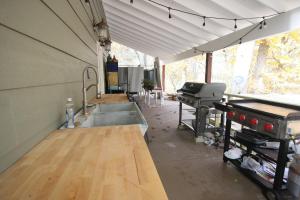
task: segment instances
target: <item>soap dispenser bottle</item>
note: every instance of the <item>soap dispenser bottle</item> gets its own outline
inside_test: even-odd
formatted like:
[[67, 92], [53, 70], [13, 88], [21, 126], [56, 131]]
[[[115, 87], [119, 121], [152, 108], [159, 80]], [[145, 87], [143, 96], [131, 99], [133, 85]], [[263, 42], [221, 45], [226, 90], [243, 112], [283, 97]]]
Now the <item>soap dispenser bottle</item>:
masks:
[[66, 108], [66, 122], [65, 124], [66, 128], [73, 128], [75, 127], [74, 122], [74, 105], [72, 99], [73, 98], [69, 98], [67, 99]]

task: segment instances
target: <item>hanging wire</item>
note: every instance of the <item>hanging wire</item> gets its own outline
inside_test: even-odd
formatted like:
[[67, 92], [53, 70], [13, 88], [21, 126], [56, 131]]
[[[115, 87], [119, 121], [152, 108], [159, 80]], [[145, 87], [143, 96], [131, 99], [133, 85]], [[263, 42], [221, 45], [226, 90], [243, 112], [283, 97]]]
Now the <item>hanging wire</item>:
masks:
[[[262, 29], [262, 28], [267, 26], [266, 18], [267, 19], [276, 16], [280, 15], [285, 12], [280, 12], [273, 14], [263, 16], [255, 17], [244, 17], [234, 18], [220, 17], [210, 16], [206, 16], [192, 12], [187, 11], [174, 8], [171, 7], [155, 1], [153, 0], [146, 0], [148, 1], [159, 6], [163, 7], [168, 9], [169, 15], [169, 19], [173, 18], [172, 17], [171, 14], [171, 10], [176, 11], [182, 13], [191, 15], [201, 17], [203, 18], [203, 22], [202, 26], [206, 26], [206, 19], [224, 20], [233, 21], [234, 21], [234, 27], [235, 31], [238, 27], [237, 25], [237, 21], [244, 21], [258, 19], [262, 19], [262, 21], [261, 21], [254, 26], [247, 32], [236, 40], [235, 40], [229, 44], [222, 48], [226, 48], [233, 45], [237, 43], [242, 44], [242, 39], [246, 36], [252, 32], [257, 28]], [[204, 53], [208, 53], [211, 51], [206, 51], [200, 50], [195, 47], [193, 48], [195, 53], [200, 52]], [[133, 3], [133, 0], [130, 0], [130, 3]], [[89, 0], [85, 0], [87, 1]]]
[[89, 6], [92, 16], [93, 25], [95, 25], [96, 21], [94, 13], [92, 7], [90, 3], [90, 0], [85, 0], [85, 4], [86, 2]]
[[240, 43], [244, 37], [251, 33], [252, 32], [259, 27], [260, 27], [261, 22], [259, 23], [254, 26], [247, 32], [240, 37], [236, 40], [235, 40], [229, 44], [222, 48], [226, 48], [233, 45], [234, 43], [235, 45], [238, 41]]
[[[248, 35], [256, 29], [258, 28], [261, 29], [260, 26], [262, 26], [263, 22], [262, 20], [261, 22], [260, 22], [254, 26], [247, 32], [237, 39], [227, 45], [222, 48], [223, 49], [227, 48], [233, 45], [239, 43], [237, 44], [242, 44], [242, 41], [244, 37]], [[197, 47], [193, 47], [193, 51], [194, 53], [201, 52], [202, 54], [205, 53], [210, 53], [213, 51], [207, 51], [198, 49]]]
[[206, 17], [208, 19], [226, 20], [230, 20], [232, 21], [236, 19], [237, 21], [246, 20], [256, 19], [260, 19], [264, 17], [264, 18], [268, 18], [282, 14], [284, 12], [280, 12], [275, 14], [265, 15], [266, 16], [253, 17], [246, 17], [234, 18], [218, 17], [210, 16], [206, 16], [192, 12], [182, 10], [170, 7], [166, 5], [160, 3], [153, 0], [146, 0], [152, 3], [160, 6], [163, 7], [167, 8], [171, 10], [179, 12], [196, 16], [202, 17]]

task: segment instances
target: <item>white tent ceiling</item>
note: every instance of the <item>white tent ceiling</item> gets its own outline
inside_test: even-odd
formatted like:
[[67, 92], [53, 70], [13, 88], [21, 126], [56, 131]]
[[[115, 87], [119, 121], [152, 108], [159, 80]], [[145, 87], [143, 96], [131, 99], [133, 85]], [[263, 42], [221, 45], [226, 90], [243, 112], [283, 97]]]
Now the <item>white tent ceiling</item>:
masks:
[[[134, 0], [134, 4], [130, 4], [130, 0], [102, 0], [109, 28], [110, 34], [112, 40], [155, 57], [157, 56], [168, 62], [193, 56], [196, 52], [192, 49], [196, 47], [202, 51], [213, 51], [223, 48], [236, 40], [262, 20], [260, 19], [238, 21], [238, 30], [234, 31], [234, 22], [224, 20], [206, 19], [206, 27], [202, 27], [203, 19], [197, 16], [189, 15], [171, 10], [172, 19], [168, 19], [168, 9], [162, 7], [147, 0]], [[241, 18], [266, 16], [281, 12], [285, 13], [268, 20], [268, 28], [260, 31], [247, 38], [243, 39], [243, 41], [251, 40], [273, 34], [286, 31], [292, 28], [300, 27], [300, 22], [291, 25], [290, 21], [300, 16], [300, 0], [228, 0], [224, 1], [216, 0], [155, 0], [155, 2], [174, 8], [191, 12], [206, 16], [233, 18]], [[278, 23], [288, 23], [288, 27]]]

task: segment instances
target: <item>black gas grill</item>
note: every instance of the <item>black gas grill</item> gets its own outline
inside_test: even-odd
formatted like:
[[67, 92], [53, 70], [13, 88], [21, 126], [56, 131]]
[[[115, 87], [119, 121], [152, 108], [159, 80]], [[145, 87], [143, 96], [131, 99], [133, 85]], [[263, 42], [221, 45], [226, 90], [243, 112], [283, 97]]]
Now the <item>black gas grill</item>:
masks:
[[213, 103], [215, 102], [219, 102], [222, 98], [223, 97], [226, 86], [224, 83], [204, 83], [186, 82], [181, 89], [176, 92], [180, 93], [177, 96], [178, 100], [183, 103], [193, 107], [196, 108], [201, 108], [199, 107], [206, 105], [204, 106], [214, 107]]
[[[193, 130], [195, 134], [195, 137], [202, 136], [207, 129], [207, 117], [210, 112], [214, 106], [214, 102], [220, 102], [224, 94], [226, 87], [225, 83], [204, 83], [190, 82], [186, 82], [180, 90], [178, 90], [177, 98], [180, 103], [179, 108], [179, 127], [182, 123], [187, 126]], [[196, 109], [195, 112], [195, 119], [191, 121], [182, 120], [182, 103], [192, 107]]]

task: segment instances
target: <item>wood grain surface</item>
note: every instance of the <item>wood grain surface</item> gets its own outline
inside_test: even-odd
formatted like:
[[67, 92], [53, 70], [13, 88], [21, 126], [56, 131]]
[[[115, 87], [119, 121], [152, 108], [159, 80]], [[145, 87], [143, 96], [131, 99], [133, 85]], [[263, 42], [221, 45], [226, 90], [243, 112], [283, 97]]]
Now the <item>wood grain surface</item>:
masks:
[[97, 99], [95, 98], [89, 101], [89, 103], [97, 104], [102, 103], [124, 103], [129, 102], [129, 101], [126, 94], [103, 94], [102, 96], [101, 94], [101, 99]]
[[164, 200], [168, 199], [165, 192], [148, 149], [137, 125], [127, 125], [125, 126], [118, 126], [91, 128], [82, 128], [58, 130], [53, 132], [44, 140], [36, 146], [13, 165], [0, 175], [0, 200], [15, 199], [44, 199], [62, 200], [69, 199], [92, 200], [96, 199], [107, 200]]

